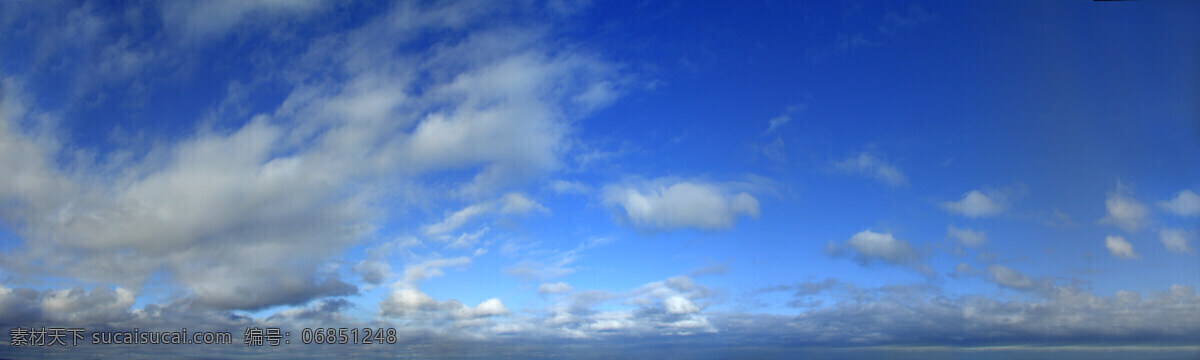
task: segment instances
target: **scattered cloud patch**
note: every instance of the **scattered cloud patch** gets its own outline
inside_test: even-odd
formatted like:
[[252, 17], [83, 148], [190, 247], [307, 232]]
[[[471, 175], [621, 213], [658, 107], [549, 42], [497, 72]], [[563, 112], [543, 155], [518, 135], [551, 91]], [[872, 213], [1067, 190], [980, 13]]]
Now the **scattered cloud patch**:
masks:
[[538, 292], [542, 294], [559, 294], [568, 292], [572, 290], [572, 287], [568, 284], [564, 282], [556, 282], [554, 283], [542, 283], [538, 288]]
[[1105, 201], [1105, 206], [1107, 214], [1104, 218], [1100, 219], [1100, 223], [1110, 224], [1130, 232], [1138, 230], [1143, 227], [1148, 220], [1149, 212], [1149, 208], [1139, 201], [1132, 197], [1131, 190], [1122, 184], [1118, 182], [1116, 190], [1109, 192]]
[[1115, 257], [1123, 259], [1134, 259], [1138, 258], [1138, 254], [1135, 253], [1132, 244], [1127, 241], [1124, 237], [1117, 235], [1109, 235], [1105, 237], [1105, 246], [1111, 254]]
[[1005, 196], [998, 192], [994, 192], [987, 194], [979, 190], [971, 190], [963, 195], [962, 199], [955, 201], [949, 201], [941, 203], [941, 207], [947, 211], [956, 214], [973, 218], [982, 217], [990, 217], [998, 215], [1002, 213], [1006, 210], [1007, 206], [1004, 201]]
[[[928, 275], [932, 275], [932, 270], [924, 261], [924, 256], [907, 241], [895, 238], [891, 233], [876, 233], [867, 229], [856, 234], [844, 243], [844, 246], [854, 251], [856, 261], [865, 266], [877, 261], [881, 261], [892, 265], [908, 267]], [[836, 256], [842, 252], [842, 247], [830, 242], [828, 249]]]
[[1179, 216], [1200, 216], [1200, 195], [1188, 189], [1180, 191], [1173, 199], [1165, 201], [1161, 201], [1157, 204], [1161, 209]]
[[947, 226], [947, 237], [956, 240], [959, 244], [970, 247], [978, 247], [987, 241], [987, 235], [982, 231], [975, 231], [969, 228], [959, 228], [952, 225]]
[[359, 274], [363, 282], [372, 285], [378, 285], [382, 283], [391, 272], [391, 268], [388, 263], [381, 261], [365, 259], [360, 261], [353, 267], [353, 271]]
[[756, 218], [760, 215], [759, 201], [747, 192], [738, 192], [723, 184], [692, 181], [668, 181], [661, 180], [637, 185], [611, 185], [606, 187], [603, 198], [605, 204], [618, 209], [629, 223], [636, 227], [649, 230], [672, 230], [684, 228], [696, 228], [706, 230], [722, 230], [732, 228], [740, 216]]
[[1024, 274], [1005, 266], [997, 265], [989, 265], [987, 271], [991, 280], [1000, 285], [1015, 289], [1025, 290], [1034, 288], [1035, 284], [1032, 278]]
[[573, 181], [557, 179], [558, 180], [552, 180], [549, 184], [549, 188], [557, 194], [573, 194], [582, 195], [590, 193], [592, 191], [591, 187], [577, 181]]
[[1159, 235], [1159, 239], [1167, 250], [1173, 253], [1191, 253], [1192, 251], [1189, 245], [1189, 238], [1195, 238], [1194, 233], [1182, 230], [1183, 229], [1167, 229], [1165, 228], [1160, 230]]
[[901, 186], [907, 184], [908, 180], [906, 176], [895, 166], [885, 161], [865, 152], [833, 163], [835, 168], [843, 172], [872, 178], [890, 186]]

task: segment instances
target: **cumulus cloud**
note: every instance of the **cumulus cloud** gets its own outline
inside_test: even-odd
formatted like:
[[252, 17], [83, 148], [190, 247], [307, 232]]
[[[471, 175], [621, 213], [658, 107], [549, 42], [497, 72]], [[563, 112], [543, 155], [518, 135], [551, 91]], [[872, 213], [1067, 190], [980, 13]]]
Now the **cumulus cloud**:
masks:
[[391, 295], [380, 303], [381, 315], [387, 317], [392, 317], [422, 320], [445, 318], [457, 320], [467, 320], [500, 316], [512, 313], [499, 299], [493, 298], [488, 299], [473, 307], [467, 306], [455, 300], [448, 300], [439, 302], [419, 290], [412, 288], [401, 288], [393, 291]]
[[1179, 229], [1169, 229], [1165, 228], [1160, 230], [1159, 235], [1159, 239], [1167, 250], [1176, 253], [1191, 253], [1192, 249], [1190, 248], [1188, 239], [1194, 237], [1193, 233]]
[[1149, 213], [1148, 207], [1130, 195], [1131, 190], [1121, 183], [1118, 183], [1116, 190], [1109, 192], [1105, 201], [1105, 205], [1107, 214], [1100, 222], [1116, 226], [1127, 231], [1135, 231], [1143, 227], [1148, 219]]
[[385, 300], [380, 303], [381, 313], [385, 316], [406, 316], [415, 313], [436, 309], [437, 303], [434, 299], [416, 289], [410, 288], [402, 288], [394, 290]]
[[843, 172], [869, 177], [879, 181], [890, 186], [901, 186], [908, 182], [907, 178], [897, 167], [882, 160], [870, 154], [864, 152], [859, 154], [834, 163], [835, 168]]
[[1004, 201], [1004, 195], [998, 192], [993, 192], [989, 194], [985, 194], [979, 190], [971, 190], [963, 195], [961, 199], [957, 201], [949, 201], [941, 203], [942, 208], [952, 213], [969, 217], [989, 217], [998, 215], [1002, 213], [1006, 210], [1007, 206]]
[[1139, 256], [1134, 251], [1132, 244], [1126, 241], [1124, 237], [1117, 235], [1109, 235], [1105, 237], [1105, 246], [1114, 257], [1125, 259], [1134, 259]]
[[[923, 255], [919, 252], [907, 241], [895, 238], [891, 233], [877, 233], [870, 230], [864, 230], [854, 235], [843, 244], [854, 252], [856, 261], [863, 265], [868, 265], [878, 260], [893, 265], [909, 267], [926, 274], [932, 274], [932, 270], [924, 261]], [[841, 254], [842, 248], [836, 244], [830, 243], [828, 249], [835, 255]]]
[[720, 331], [709, 322], [709, 315], [704, 312], [718, 292], [693, 281], [689, 276], [676, 276], [665, 280], [651, 282], [626, 292], [614, 292], [598, 290], [575, 290], [553, 298], [554, 302], [539, 312], [539, 316], [525, 319], [526, 327], [511, 323], [505, 329], [521, 328], [524, 336], [560, 338], [602, 338], [619, 339], [629, 337], [690, 336], [700, 334], [712, 334]]
[[740, 215], [756, 218], [760, 215], [759, 201], [747, 192], [738, 192], [723, 184], [702, 182], [658, 180], [639, 185], [611, 185], [606, 187], [603, 199], [607, 205], [618, 208], [623, 212], [624, 218], [636, 227], [652, 230], [670, 230], [684, 228], [695, 228], [707, 230], [719, 230], [732, 228]]
[[1193, 287], [1188, 285], [1173, 284], [1169, 286], [1168, 294], [1171, 298], [1183, 300], [1193, 298], [1195, 295], [1195, 291]]
[[[89, 153], [56, 132], [52, 113], [25, 106], [15, 81], [5, 79], [0, 127], [0, 164], [7, 170], [0, 174], [0, 215], [23, 241], [19, 249], [0, 254], [4, 269], [19, 276], [58, 276], [137, 289], [152, 276], [163, 279], [197, 308], [254, 310], [279, 305], [300, 305], [318, 298], [358, 293], [357, 287], [339, 278], [339, 257], [353, 246], [373, 239], [375, 229], [394, 212], [382, 211], [381, 201], [402, 208], [425, 200], [427, 175], [454, 172], [466, 178], [449, 184], [452, 197], [470, 200], [500, 197], [483, 209], [468, 207], [450, 214], [430, 232], [469, 243], [473, 233], [457, 237], [448, 234], [484, 214], [511, 214], [545, 210], [538, 202], [508, 190], [554, 172], [568, 152], [569, 123], [618, 97], [622, 82], [618, 67], [592, 54], [545, 45], [546, 30], [470, 26], [491, 10], [457, 3], [405, 3], [383, 4], [377, 16], [319, 32], [311, 39], [276, 38], [288, 52], [252, 58], [272, 58], [247, 71], [282, 81], [283, 99], [256, 116], [217, 110], [209, 123], [182, 127], [179, 135], [136, 144], [116, 143], [111, 152]], [[163, 22], [138, 29], [193, 34], [198, 40], [230, 31], [249, 19], [300, 19], [324, 6], [315, 2], [219, 2], [175, 2], [163, 6]], [[368, 284], [382, 279], [380, 258], [353, 266]], [[455, 33], [415, 47], [426, 29], [438, 29]], [[129, 50], [164, 45], [131, 35]], [[186, 56], [130, 57], [149, 64]], [[229, 107], [238, 107], [235, 86], [230, 86]], [[262, 84], [246, 83], [240, 93], [254, 92]], [[88, 19], [104, 15], [85, 11]]]
[[960, 244], [971, 247], [977, 247], [988, 241], [985, 233], [981, 231], [977, 231], [967, 228], [959, 228], [952, 225], [947, 226], [947, 237], [958, 241]]
[[677, 296], [672, 296], [662, 301], [663, 306], [668, 314], [677, 314], [675, 315], [696, 313], [700, 312], [700, 308], [690, 300], [681, 296], [675, 295]]
[[1200, 215], [1200, 195], [1190, 190], [1186, 189], [1181, 191], [1172, 199], [1158, 202], [1158, 206], [1164, 210], [1179, 216], [1196, 216]]
[[129, 321], [133, 316], [130, 311], [134, 301], [134, 294], [130, 290], [122, 288], [94, 288], [90, 291], [77, 287], [69, 289], [54, 289], [41, 291], [25, 288], [13, 289], [0, 285], [0, 324], [14, 326], [26, 326], [31, 323], [63, 323], [87, 325], [100, 324], [107, 324], [118, 321]]
[[511, 314], [510, 310], [498, 298], [488, 298], [475, 307], [467, 306], [454, 299], [439, 301], [418, 289], [421, 281], [443, 275], [442, 267], [459, 267], [469, 265], [472, 261], [467, 257], [456, 258], [431, 258], [405, 266], [404, 277], [392, 285], [392, 290], [388, 296], [379, 302], [380, 315], [385, 317], [434, 322], [445, 321], [452, 321], [458, 326], [480, 326], [488, 323], [475, 321], [481, 319]]

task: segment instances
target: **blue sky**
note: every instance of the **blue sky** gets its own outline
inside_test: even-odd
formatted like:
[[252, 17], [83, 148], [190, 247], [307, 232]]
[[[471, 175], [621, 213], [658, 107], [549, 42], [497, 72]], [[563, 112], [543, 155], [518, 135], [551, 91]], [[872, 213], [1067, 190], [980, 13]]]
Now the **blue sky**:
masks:
[[[1189, 2], [667, 2], [465, 2], [181, 1], [173, 2], [0, 2], [0, 268], [0, 326], [81, 326], [90, 329], [285, 327], [396, 327], [404, 350], [417, 357], [633, 355], [653, 359], [700, 350], [713, 357], [973, 356], [1006, 351], [1043, 351], [1081, 357], [1154, 353], [1192, 357], [1200, 320], [1200, 90], [1200, 8]], [[239, 357], [263, 355], [240, 347], [188, 348]], [[63, 354], [8, 346], [2, 351], [24, 357], [51, 357]], [[103, 354], [111, 349], [86, 347], [70, 350]], [[298, 346], [277, 351], [315, 355]]]

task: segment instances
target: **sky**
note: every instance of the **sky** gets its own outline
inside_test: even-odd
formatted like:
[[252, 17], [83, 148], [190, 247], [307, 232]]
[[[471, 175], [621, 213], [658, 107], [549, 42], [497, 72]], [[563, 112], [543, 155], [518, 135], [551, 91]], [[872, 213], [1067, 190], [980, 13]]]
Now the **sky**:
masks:
[[[540, 1], [156, 1], [0, 1], [0, 336], [1, 358], [124, 357], [236, 358], [349, 356], [368, 358], [1062, 358], [1195, 357], [1200, 354], [1200, 47], [1200, 3], [1180, 1], [832, 2]], [[74, 327], [94, 331], [162, 330], [231, 331], [236, 341], [227, 345], [153, 345], [13, 346], [11, 328]], [[396, 328], [396, 345], [301, 345], [302, 328]], [[243, 329], [274, 326], [290, 332], [291, 345], [259, 347], [242, 344]]]

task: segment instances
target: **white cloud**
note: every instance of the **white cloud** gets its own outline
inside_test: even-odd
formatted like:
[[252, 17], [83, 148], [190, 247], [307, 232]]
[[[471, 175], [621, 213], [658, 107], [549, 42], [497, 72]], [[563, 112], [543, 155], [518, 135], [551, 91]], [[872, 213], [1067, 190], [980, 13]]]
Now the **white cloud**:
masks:
[[1195, 295], [1195, 291], [1192, 286], [1176, 284], [1171, 284], [1167, 293], [1171, 296], [1178, 299], [1187, 299], [1191, 298]]
[[1194, 237], [1193, 233], [1179, 229], [1165, 229], [1160, 229], [1159, 237], [1165, 248], [1174, 253], [1191, 253], [1192, 251], [1188, 244], [1188, 238]]
[[[0, 122], [0, 142], [0, 162], [20, 176], [0, 176], [0, 183], [15, 182], [0, 191], [0, 198], [9, 199], [0, 209], [5, 218], [22, 224], [27, 249], [2, 255], [10, 270], [51, 273], [89, 280], [139, 286], [148, 275], [162, 270], [188, 289], [202, 303], [215, 307], [258, 308], [274, 304], [295, 304], [320, 296], [356, 293], [355, 287], [316, 270], [327, 256], [357, 239], [365, 228], [355, 225], [367, 212], [361, 199], [324, 197], [334, 187], [305, 177], [311, 166], [298, 157], [270, 158], [269, 148], [278, 142], [280, 128], [256, 120], [229, 134], [203, 134], [182, 142], [153, 162], [125, 169], [124, 176], [92, 183], [106, 175], [87, 163], [76, 165], [76, 174], [54, 169], [46, 160], [53, 148], [35, 145], [29, 138], [9, 126], [19, 121], [9, 116], [29, 116], [6, 112]], [[5, 90], [6, 102], [13, 100]], [[260, 290], [246, 296], [248, 289]], [[137, 252], [120, 251], [137, 247]]]
[[499, 211], [505, 214], [523, 214], [535, 211], [540, 212], [548, 212], [549, 210], [539, 203], [529, 198], [522, 194], [516, 193], [508, 193], [503, 198], [502, 205]]
[[768, 121], [768, 128], [764, 134], [773, 134], [779, 130], [783, 126], [792, 121], [793, 114], [804, 109], [805, 106], [789, 106], [781, 113]]
[[1134, 291], [1118, 290], [1114, 296], [1114, 297], [1120, 304], [1125, 305], [1129, 305], [1138, 303], [1142, 300], [1141, 296], [1138, 292]]
[[591, 191], [591, 187], [588, 186], [577, 181], [559, 180], [552, 180], [549, 185], [550, 189], [559, 194], [586, 194]]
[[390, 316], [401, 317], [420, 312], [436, 309], [437, 303], [433, 298], [414, 288], [397, 288], [389, 296], [380, 303], [381, 314], [384, 316]]
[[668, 314], [691, 314], [700, 312], [700, 308], [690, 300], [681, 296], [676, 295], [667, 298], [662, 301], [664, 308]]
[[891, 233], [876, 233], [869, 230], [864, 230], [851, 237], [846, 243], [861, 255], [871, 258], [876, 258], [896, 263], [902, 263], [910, 260], [916, 257], [917, 253], [908, 242], [896, 239]]
[[947, 228], [947, 237], [957, 240], [960, 244], [971, 247], [978, 247], [987, 241], [986, 234], [982, 231], [974, 231], [968, 228], [958, 228], [950, 224]]
[[446, 245], [446, 248], [453, 249], [466, 249], [475, 245], [478, 241], [489, 229], [489, 227], [485, 226], [472, 233], [463, 233], [452, 242]]
[[1130, 194], [1130, 190], [1122, 184], [1118, 182], [1116, 190], [1109, 192], [1105, 201], [1107, 216], [1099, 220], [1103, 223], [1114, 225], [1127, 231], [1135, 231], [1144, 226], [1150, 211], [1147, 206], [1133, 198]]
[[538, 286], [538, 292], [544, 294], [556, 294], [565, 293], [571, 291], [572, 287], [568, 284], [564, 282], [558, 282], [554, 283], [544, 283]]
[[604, 81], [591, 84], [587, 89], [573, 97], [573, 101], [585, 112], [589, 112], [599, 108], [605, 107], [615, 101], [619, 96], [620, 92], [617, 87], [617, 85], [610, 81]]
[[419, 281], [433, 277], [440, 276], [444, 274], [441, 270], [442, 267], [459, 267], [471, 264], [471, 259], [464, 256], [453, 258], [437, 258], [431, 259], [418, 263], [407, 265], [405, 268], [404, 277], [399, 284], [405, 284], [408, 286], [414, 286]]
[[907, 177], [895, 166], [865, 152], [834, 163], [835, 168], [841, 171], [848, 173], [856, 174], [873, 178], [890, 186], [898, 186], [905, 185], [908, 181]]
[[611, 185], [605, 188], [604, 202], [610, 206], [615, 206], [623, 210], [625, 218], [633, 225], [640, 228], [658, 230], [670, 230], [682, 228], [696, 228], [708, 230], [732, 229], [739, 216], [759, 217], [760, 213], [758, 200], [746, 192], [736, 192], [721, 184], [685, 181], [666, 181], [660, 180], [639, 186], [621, 185]]
[[451, 214], [441, 221], [424, 227], [425, 235], [435, 236], [442, 235], [455, 230], [478, 217], [491, 214], [514, 215], [520, 215], [535, 212], [546, 213], [550, 211], [539, 203], [520, 193], [509, 193], [496, 200], [470, 205]]
[[1034, 281], [1026, 275], [1007, 267], [999, 265], [991, 265], [987, 267], [988, 274], [991, 276], [992, 281], [1004, 286], [1016, 289], [1030, 289], [1034, 287]]
[[[393, 284], [391, 293], [379, 303], [381, 316], [425, 320], [447, 318], [457, 321], [477, 319], [509, 314], [510, 312], [499, 299], [491, 298], [484, 301], [474, 308], [466, 306], [453, 299], [439, 302], [419, 289], [419, 283], [429, 278], [443, 275], [441, 268], [445, 267], [470, 265], [472, 261], [467, 257], [435, 258], [407, 265], [405, 269], [404, 278]], [[479, 325], [471, 322], [464, 323], [460, 322], [459, 326]]]
[[[165, 37], [181, 34], [198, 39], [229, 32], [241, 26], [282, 26], [272, 39], [297, 52], [242, 54], [264, 60], [246, 73], [261, 73], [287, 92], [282, 103], [245, 106], [245, 94], [262, 89], [258, 79], [225, 87], [231, 92], [220, 108], [265, 108], [265, 113], [253, 116], [218, 109], [201, 125], [184, 124], [167, 139], [150, 132], [144, 145], [117, 142], [113, 150], [94, 154], [82, 144], [63, 144], [53, 116], [25, 107], [13, 80], [5, 78], [0, 122], [0, 217], [17, 224], [24, 247], [0, 255], [6, 271], [28, 279], [51, 275], [136, 289], [157, 275], [169, 280], [167, 286], [199, 307], [249, 310], [355, 293], [359, 290], [341, 279], [340, 259], [352, 246], [375, 240], [375, 229], [412, 204], [429, 203], [431, 175], [455, 172], [449, 196], [468, 200], [496, 198], [517, 186], [543, 181], [569, 153], [570, 125], [581, 115], [616, 98], [622, 82], [617, 66], [577, 48], [562, 50], [560, 40], [547, 41], [551, 30], [467, 26], [494, 9], [472, 3], [386, 3], [378, 16], [317, 32], [317, 38], [295, 40], [288, 34], [290, 22], [320, 10], [323, 4], [312, 2], [174, 2], [161, 6]], [[111, 73], [131, 68], [175, 69], [186, 56], [165, 56], [153, 49], [164, 42], [140, 35], [120, 38], [111, 58]], [[491, 211], [538, 211], [545, 208], [523, 197], [503, 196]], [[468, 208], [431, 229], [442, 236], [480, 217]], [[85, 4], [82, 13], [80, 38], [107, 31]], [[420, 46], [409, 46], [431, 27], [454, 33]], [[382, 271], [380, 263], [363, 262], [356, 272], [374, 281]], [[152, 35], [160, 29], [129, 24]], [[261, 25], [244, 23], [250, 18], [265, 20]], [[189, 53], [172, 47], [173, 55]]]
[[480, 215], [491, 211], [491, 204], [474, 204], [459, 210], [453, 213], [440, 222], [426, 226], [424, 230], [426, 235], [440, 235], [454, 230], [463, 225], [472, 219]]
[[428, 295], [414, 288], [397, 288], [386, 299], [380, 302], [380, 315], [388, 317], [406, 318], [412, 320], [435, 320], [448, 318], [454, 320], [458, 320], [460, 325], [470, 325], [478, 323], [463, 320], [469, 320], [499, 316], [511, 314], [510, 310], [498, 299], [492, 298], [485, 300], [475, 307], [469, 307], [456, 300], [437, 301]]
[[473, 318], [497, 316], [511, 314], [510, 310], [497, 298], [490, 298], [485, 300], [473, 308], [466, 308], [457, 315], [459, 317]]
[[957, 201], [950, 201], [941, 203], [942, 208], [952, 213], [970, 217], [988, 217], [998, 215], [1004, 212], [1007, 207], [1003, 200], [1004, 196], [1002, 194], [993, 192], [992, 194], [986, 195], [982, 192], [978, 190], [972, 190], [964, 194], [963, 198]]
[[1105, 246], [1114, 257], [1125, 259], [1133, 259], [1139, 257], [1134, 251], [1133, 246], [1121, 236], [1117, 235], [1108, 235], [1105, 239]]
[[[868, 230], [864, 230], [852, 236], [845, 244], [855, 252], [855, 258], [861, 265], [867, 265], [875, 261], [882, 261], [893, 265], [910, 267], [917, 271], [932, 276], [932, 269], [923, 261], [923, 255], [919, 252], [907, 241], [895, 238], [891, 233], [878, 233]], [[835, 255], [841, 253], [841, 248], [831, 242], [827, 248]]]
[[1200, 195], [1190, 190], [1186, 189], [1181, 191], [1171, 200], [1158, 202], [1159, 207], [1167, 211], [1180, 216], [1196, 216], [1200, 215]]

